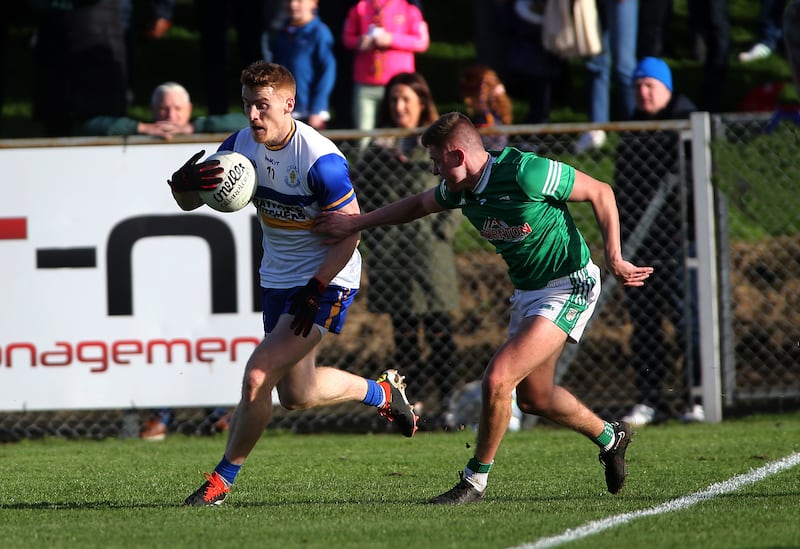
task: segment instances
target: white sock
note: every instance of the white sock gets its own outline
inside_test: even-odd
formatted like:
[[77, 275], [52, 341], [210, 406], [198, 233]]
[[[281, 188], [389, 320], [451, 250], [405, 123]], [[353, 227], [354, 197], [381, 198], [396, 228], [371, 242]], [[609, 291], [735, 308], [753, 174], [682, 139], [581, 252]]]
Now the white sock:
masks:
[[471, 484], [478, 490], [482, 492], [485, 491], [488, 481], [488, 477], [489, 473], [477, 473], [472, 471], [469, 467], [465, 467], [464, 472], [464, 479]]

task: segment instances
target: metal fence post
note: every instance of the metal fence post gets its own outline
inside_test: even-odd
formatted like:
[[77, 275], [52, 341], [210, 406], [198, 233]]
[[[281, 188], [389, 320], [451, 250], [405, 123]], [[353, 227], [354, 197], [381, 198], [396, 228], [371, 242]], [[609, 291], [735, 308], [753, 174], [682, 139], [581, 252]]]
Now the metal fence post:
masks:
[[702, 373], [702, 395], [706, 421], [716, 423], [722, 421], [721, 390], [721, 367], [719, 337], [719, 303], [717, 291], [718, 270], [717, 265], [714, 196], [711, 180], [710, 120], [708, 112], [699, 112], [691, 114], [693, 194], [694, 199], [698, 270], [698, 305], [700, 340], [700, 353]]

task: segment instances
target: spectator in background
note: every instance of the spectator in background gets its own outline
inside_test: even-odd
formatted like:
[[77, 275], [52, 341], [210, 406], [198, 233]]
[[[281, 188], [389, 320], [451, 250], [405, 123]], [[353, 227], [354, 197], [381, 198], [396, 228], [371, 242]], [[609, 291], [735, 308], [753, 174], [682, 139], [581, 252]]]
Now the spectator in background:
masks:
[[4, 6], [4, 16], [0, 22], [0, 113], [2, 113], [3, 105], [5, 101], [6, 84], [8, 73], [7, 63], [9, 47], [9, 30], [16, 21], [17, 16], [23, 11], [24, 6], [15, 3]]
[[324, 129], [330, 117], [329, 99], [336, 81], [336, 61], [333, 51], [334, 40], [331, 31], [316, 14], [318, 0], [286, 0], [288, 19], [283, 28], [273, 35], [270, 48], [274, 62], [284, 65], [294, 74], [297, 86], [295, 107], [291, 115], [318, 130]]
[[353, 80], [354, 84], [353, 114], [355, 126], [359, 129], [366, 130], [374, 128], [377, 107], [383, 96], [385, 85], [394, 75], [403, 72], [416, 72], [415, 53], [427, 51], [429, 44], [429, 30], [419, 8], [405, 0], [361, 0], [349, 10], [342, 36], [344, 46], [354, 52]]
[[787, 56], [798, 95], [800, 95], [800, 0], [792, 0], [788, 5], [784, 13], [783, 26], [783, 33]]
[[761, 0], [758, 20], [759, 26], [759, 40], [749, 50], [739, 53], [738, 57], [740, 62], [746, 63], [766, 58], [770, 56], [778, 47], [781, 43], [782, 35], [782, 24], [784, 11], [786, 4], [786, 0]]
[[671, 35], [670, 28], [675, 0], [647, 0], [646, 4], [639, 10], [637, 40], [637, 60], [646, 57], [663, 57], [671, 50]]
[[[164, 408], [153, 413], [150, 418], [146, 421], [140, 432], [140, 439], [148, 441], [160, 441], [165, 440], [168, 433], [174, 420], [175, 414], [173, 409], [169, 408]], [[204, 413], [206, 414], [203, 420], [194, 428], [194, 434], [201, 435], [212, 435], [216, 433], [224, 432], [229, 430], [230, 414], [226, 408], [222, 407], [216, 408], [207, 408]], [[184, 431], [184, 435], [192, 433]]]
[[696, 48], [698, 59], [704, 62], [704, 72], [703, 89], [700, 107], [711, 112], [719, 112], [723, 104], [722, 100], [726, 86], [728, 67], [728, 58], [730, 47], [730, 25], [728, 15], [727, 0], [689, 0], [689, 10], [690, 22], [695, 36]]
[[201, 117], [192, 120], [192, 103], [188, 91], [181, 85], [175, 82], [165, 82], [154, 89], [151, 99], [152, 122], [145, 122], [126, 117], [97, 116], [84, 123], [83, 132], [87, 135], [133, 135], [137, 134], [157, 136], [168, 140], [179, 134], [231, 132], [248, 126], [248, 118], [241, 112]]
[[[495, 71], [485, 65], [473, 65], [462, 72], [459, 83], [461, 92], [466, 108], [466, 113], [477, 128], [491, 127], [497, 125], [510, 125], [513, 121], [512, 103], [503, 84]], [[505, 147], [508, 141], [508, 136], [504, 134], [491, 135], [482, 135], [484, 147], [491, 150], [499, 150]]]
[[342, 36], [345, 21], [350, 9], [356, 4], [358, 0], [325, 0], [318, 6], [318, 16], [332, 30], [334, 37], [334, 45], [333, 49], [337, 67], [335, 83], [330, 99], [331, 103], [332, 119], [328, 124], [328, 128], [349, 129], [354, 127], [352, 110], [353, 106], [353, 52], [344, 46]]
[[[125, 116], [127, 109], [127, 88], [128, 84], [125, 42], [120, 0], [102, 0], [88, 1], [65, 8], [65, 3], [58, 0], [40, 0], [33, 3], [37, 26], [34, 51], [33, 76], [33, 119], [42, 123], [46, 137], [68, 136], [83, 122], [95, 116]], [[53, 98], [53, 85], [58, 84], [58, 98]]]
[[[392, 323], [395, 347], [393, 365], [409, 373], [411, 394], [423, 394], [425, 380], [434, 381], [437, 410], [443, 414], [446, 410], [449, 393], [458, 383], [456, 348], [451, 335], [454, 331], [451, 312], [458, 307], [459, 296], [452, 240], [462, 218], [457, 212], [448, 212], [444, 217], [434, 216], [422, 219], [413, 224], [377, 228], [363, 234], [369, 275], [368, 306], [372, 313], [389, 313]], [[366, 148], [353, 169], [354, 181], [364, 211], [373, 210], [436, 185], [439, 179], [431, 172], [427, 150], [420, 145], [418, 132], [408, 136], [375, 139]], [[420, 74], [402, 72], [388, 80], [378, 111], [376, 126], [380, 128], [416, 129], [428, 126], [439, 117], [428, 83]], [[414, 404], [418, 415], [423, 412], [422, 401]], [[425, 356], [421, 333], [431, 352]], [[432, 420], [430, 415], [422, 415], [423, 426]]]
[[783, 16], [782, 23], [783, 46], [785, 47], [786, 55], [792, 75], [794, 86], [791, 93], [788, 87], [781, 84], [776, 101], [777, 109], [773, 114], [767, 128], [768, 133], [775, 131], [782, 122], [789, 122], [795, 125], [800, 126], [800, 73], [800, 1], [794, 0], [788, 3]]
[[[83, 131], [85, 135], [151, 135], [168, 140], [178, 134], [233, 132], [248, 126], [248, 118], [242, 113], [233, 113], [196, 118], [192, 120], [192, 105], [189, 93], [183, 86], [175, 82], [165, 82], [154, 89], [151, 99], [152, 122], [145, 122], [126, 117], [101, 116], [92, 118], [84, 124]], [[140, 436], [143, 440], [158, 441], [165, 439], [174, 418], [174, 410], [166, 408], [157, 411], [150, 417], [141, 430]], [[198, 433], [209, 434], [227, 430], [229, 413], [223, 408], [206, 409], [206, 417], [197, 429]]]
[[264, 29], [261, 37], [262, 59], [268, 62], [273, 62], [273, 54], [271, 48], [271, 44], [273, 37], [287, 25], [289, 17], [288, 4], [287, 0], [263, 0], [263, 11]]
[[527, 102], [528, 111], [523, 122], [530, 124], [548, 123], [551, 110], [554, 84], [564, 69], [566, 62], [542, 46], [542, 23], [545, 4], [545, 0], [516, 0], [510, 5], [512, 9], [508, 16], [507, 33], [513, 46], [509, 51], [505, 64], [508, 72], [507, 83], [512, 96], [521, 98]]
[[[598, 12], [601, 18], [603, 51], [587, 61], [586, 66], [588, 79], [587, 84], [590, 94], [589, 115], [591, 122], [601, 123], [610, 121], [612, 113], [611, 104], [611, 85], [615, 88], [616, 108], [616, 118], [621, 119], [628, 119], [634, 111], [634, 103], [631, 82], [631, 76], [636, 65], [636, 58], [639, 0], [597, 0]], [[603, 146], [607, 138], [604, 130], [592, 130], [581, 135], [575, 146], [575, 152], [580, 153]]]
[[476, 54], [476, 63], [494, 67], [498, 74], [505, 76], [507, 72], [507, 61], [514, 58], [513, 54], [509, 56], [512, 44], [517, 48], [518, 44], [509, 34], [508, 29], [510, 21], [509, 6], [513, 0], [473, 0], [474, 39]]
[[270, 11], [271, 2], [264, 0], [194, 0], [194, 8], [200, 36], [201, 53], [203, 58], [202, 72], [208, 113], [214, 115], [224, 114], [230, 112], [232, 88], [228, 84], [231, 73], [231, 52], [234, 51], [230, 43], [229, 32], [232, 24], [236, 32], [238, 59], [237, 67], [244, 67], [264, 56], [262, 45], [263, 35], [269, 31], [268, 15]]
[[[696, 294], [685, 270], [688, 248], [684, 250], [684, 242], [695, 240], [690, 208], [681, 202], [680, 174], [681, 166], [690, 166], [690, 162], [682, 162], [679, 155], [680, 137], [676, 131], [625, 131], [620, 134], [616, 158], [614, 185], [619, 210], [628, 213], [621, 220], [622, 252], [636, 264], [643, 263], [655, 266], [655, 272], [644, 286], [633, 290], [626, 287], [625, 300], [633, 327], [631, 338], [637, 402], [622, 420], [634, 426], [643, 426], [666, 417], [663, 381], [669, 367], [679, 359], [671, 352], [663, 326], [664, 320], [672, 321], [679, 339], [690, 352], [683, 354], [685, 369], [694, 376], [686, 381], [690, 394], [692, 385], [699, 385], [699, 367], [696, 316]], [[632, 74], [633, 88], [636, 105], [632, 120], [670, 120], [687, 118], [698, 108], [684, 95], [674, 91], [671, 72], [667, 64], [659, 58], [648, 57], [639, 62]], [[684, 421], [700, 421], [704, 419], [703, 407], [686, 394], [687, 410], [683, 417]], [[682, 337], [687, 331], [690, 335], [689, 341]], [[691, 177], [687, 168], [686, 177]]]
[[[136, 80], [137, 76], [136, 65], [136, 54], [139, 29], [135, 25], [134, 0], [123, 0], [121, 5], [126, 49], [126, 60], [128, 71], [128, 78], [129, 86], [127, 94], [128, 103], [132, 104], [134, 100], [133, 93], [131, 86]], [[172, 18], [175, 4], [175, 0], [150, 0], [150, 10], [144, 34], [146, 38], [155, 40], [163, 37], [172, 25]]]

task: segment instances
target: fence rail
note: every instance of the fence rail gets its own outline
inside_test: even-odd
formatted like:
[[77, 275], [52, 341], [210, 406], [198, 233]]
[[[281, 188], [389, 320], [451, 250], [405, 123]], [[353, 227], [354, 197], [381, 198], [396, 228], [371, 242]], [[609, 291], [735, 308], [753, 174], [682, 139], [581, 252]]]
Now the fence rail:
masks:
[[[773, 125], [768, 115], [716, 115], [709, 118], [707, 138], [692, 132], [689, 121], [496, 127], [486, 131], [487, 136], [504, 138], [511, 145], [561, 160], [615, 186], [628, 239], [625, 245], [635, 258], [656, 263], [658, 280], [650, 301], [638, 299], [606, 277], [603, 299], [581, 344], [569, 348], [558, 367], [558, 379], [601, 415], [615, 418], [637, 403], [649, 370], [663, 369], [663, 380], [650, 388], [660, 401], [663, 418], [677, 418], [695, 399], [717, 400], [723, 414], [734, 414], [760, 404], [777, 409], [795, 407], [800, 401], [800, 166], [796, 161], [800, 143], [800, 128], [787, 123]], [[460, 222], [452, 240], [460, 301], [450, 312], [453, 345], [444, 367], [422, 331], [417, 364], [400, 364], [389, 314], [372, 312], [385, 297], [369, 291], [374, 274], [365, 267], [363, 289], [354, 304], [342, 335], [325, 339], [320, 354], [320, 361], [370, 377], [391, 366], [415, 372], [417, 393], [429, 414], [427, 427], [438, 428], [462, 387], [479, 378], [492, 353], [505, 339], [510, 285], [502, 261], [466, 222]], [[49, 435], [79, 437], [134, 436], [151, 410], [116, 410], [0, 413], [0, 441]], [[296, 431], [379, 431], [388, 429], [371, 410], [356, 404], [288, 414], [278, 407], [271, 427]], [[364, 169], [364, 144], [369, 140], [403, 139], [415, 132], [378, 130], [366, 132], [340, 130], [327, 133], [348, 157], [356, 183]], [[150, 137], [0, 141], [0, 148], [154, 144]], [[602, 269], [602, 243], [591, 210], [582, 204], [572, 204], [570, 209]], [[171, 430], [184, 433], [210, 432], [205, 409], [178, 409]], [[581, 131], [603, 128], [609, 139], [603, 148], [575, 155], [573, 147]], [[697, 183], [706, 169], [713, 193], [706, 209], [696, 210]], [[392, 242], [399, 264], [410, 263], [408, 242]], [[626, 154], [636, 163], [629, 181], [620, 171], [620, 158]], [[179, 142], [216, 142], [224, 136], [185, 136]], [[717, 242], [709, 258], [698, 253], [710, 239]], [[641, 182], [657, 182], [663, 197], [642, 187]], [[709, 151], [707, 167], [700, 165], [703, 147]], [[699, 268], [704, 261], [717, 266], [712, 272]], [[370, 165], [370, 172], [378, 173], [387, 166]], [[648, 332], [634, 321], [645, 319]]]

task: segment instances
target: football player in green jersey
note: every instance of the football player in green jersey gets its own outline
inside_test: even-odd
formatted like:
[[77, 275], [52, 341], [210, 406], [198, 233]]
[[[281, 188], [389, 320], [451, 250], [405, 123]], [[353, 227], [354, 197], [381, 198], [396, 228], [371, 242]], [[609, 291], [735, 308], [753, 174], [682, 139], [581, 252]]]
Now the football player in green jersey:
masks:
[[434, 504], [462, 504], [484, 498], [489, 473], [510, 419], [512, 392], [516, 390], [518, 406], [523, 412], [538, 415], [585, 435], [599, 446], [608, 492], [619, 493], [628, 474], [624, 456], [632, 433], [629, 424], [602, 420], [568, 390], [555, 384], [555, 366], [567, 342], [576, 343], [582, 334], [600, 293], [600, 270], [591, 260], [587, 245], [569, 213], [567, 202], [590, 202], [603, 236], [606, 268], [626, 286], [642, 286], [654, 269], [635, 265], [622, 258], [619, 219], [613, 188], [566, 164], [509, 147], [488, 153], [483, 147], [480, 134], [467, 117], [457, 112], [443, 115], [423, 133], [422, 140], [433, 163], [433, 172], [444, 179], [437, 187], [364, 214], [321, 214], [316, 220], [315, 231], [329, 234], [334, 240], [371, 227], [400, 224], [447, 209], [458, 208], [506, 261], [514, 290], [511, 300], [509, 337], [487, 365], [482, 381], [482, 405], [474, 457], [468, 462], [456, 487], [430, 500]]

